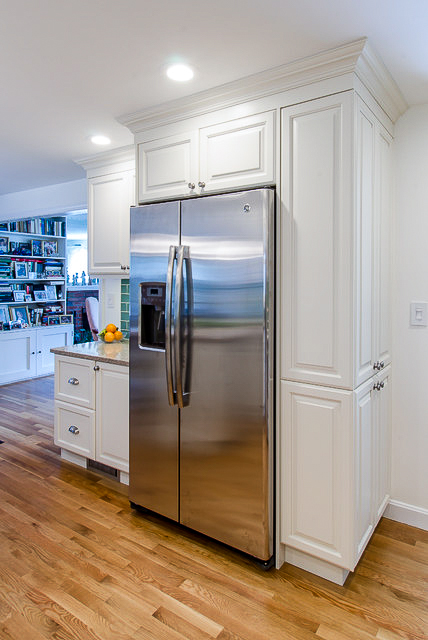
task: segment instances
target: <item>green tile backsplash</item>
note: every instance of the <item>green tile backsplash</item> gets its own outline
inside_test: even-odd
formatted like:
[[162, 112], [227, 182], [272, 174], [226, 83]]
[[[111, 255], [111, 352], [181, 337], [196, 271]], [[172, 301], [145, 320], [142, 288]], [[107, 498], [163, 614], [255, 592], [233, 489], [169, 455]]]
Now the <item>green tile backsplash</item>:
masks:
[[122, 279], [121, 282], [121, 329], [123, 333], [125, 338], [129, 338], [129, 279]]

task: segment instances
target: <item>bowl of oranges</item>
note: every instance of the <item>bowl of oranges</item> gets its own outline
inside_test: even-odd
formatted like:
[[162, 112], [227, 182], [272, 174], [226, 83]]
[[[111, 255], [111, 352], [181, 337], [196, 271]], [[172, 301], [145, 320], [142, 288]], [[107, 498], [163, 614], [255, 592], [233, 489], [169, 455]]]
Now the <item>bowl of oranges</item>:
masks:
[[106, 343], [110, 343], [119, 342], [123, 340], [123, 334], [116, 325], [110, 323], [97, 335], [101, 340]]

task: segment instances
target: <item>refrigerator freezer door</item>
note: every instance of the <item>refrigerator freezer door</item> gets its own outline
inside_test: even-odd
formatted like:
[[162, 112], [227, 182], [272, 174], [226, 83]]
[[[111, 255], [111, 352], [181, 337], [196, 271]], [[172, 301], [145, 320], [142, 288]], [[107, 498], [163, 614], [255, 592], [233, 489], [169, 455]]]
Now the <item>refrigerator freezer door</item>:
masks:
[[170, 406], [168, 399], [165, 347], [165, 310], [168, 296], [173, 291], [166, 286], [170, 247], [179, 245], [180, 204], [175, 202], [136, 207], [131, 209], [130, 329], [130, 478], [129, 497], [132, 502], [178, 521], [179, 512], [178, 501], [179, 483], [178, 444], [178, 411], [176, 406]]
[[192, 366], [188, 404], [181, 411], [180, 522], [185, 525], [264, 560], [272, 556], [272, 439], [270, 414], [272, 373], [271, 342], [269, 334], [269, 299], [273, 285], [273, 257], [269, 248], [273, 242], [273, 193], [269, 188], [247, 192], [183, 201], [181, 215], [181, 244], [189, 247], [193, 285]]

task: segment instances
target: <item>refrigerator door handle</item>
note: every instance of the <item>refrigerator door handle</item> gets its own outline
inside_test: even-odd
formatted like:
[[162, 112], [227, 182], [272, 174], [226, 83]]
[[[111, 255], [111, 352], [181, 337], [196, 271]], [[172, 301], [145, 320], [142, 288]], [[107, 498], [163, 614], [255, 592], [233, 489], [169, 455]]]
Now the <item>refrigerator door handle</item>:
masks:
[[[185, 398], [183, 382], [183, 360], [182, 345], [183, 341], [182, 336], [183, 332], [182, 325], [183, 297], [183, 279], [184, 281], [183, 269], [184, 261], [189, 262], [189, 246], [180, 246], [177, 250], [177, 269], [174, 306], [175, 310], [175, 328], [174, 332], [175, 354], [176, 393], [177, 403], [179, 408], [184, 408], [188, 403], [188, 393]], [[189, 266], [186, 268], [187, 282], [189, 288]], [[190, 337], [188, 334], [187, 338], [188, 342]], [[184, 379], [188, 379], [187, 373]]]
[[173, 384], [172, 345], [172, 302], [173, 290], [172, 292], [173, 281], [174, 265], [177, 247], [170, 245], [168, 263], [165, 302], [165, 352], [166, 374], [168, 399], [169, 405], [174, 406], [176, 403], [176, 395], [174, 392]]

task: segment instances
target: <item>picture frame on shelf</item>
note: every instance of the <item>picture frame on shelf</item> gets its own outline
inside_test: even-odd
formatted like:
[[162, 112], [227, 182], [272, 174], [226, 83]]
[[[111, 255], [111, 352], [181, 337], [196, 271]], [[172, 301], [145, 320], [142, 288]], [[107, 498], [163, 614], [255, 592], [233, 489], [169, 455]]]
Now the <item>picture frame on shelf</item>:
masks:
[[26, 292], [25, 297], [25, 302], [32, 302], [33, 300], [31, 294], [29, 293], [27, 294]]
[[4, 305], [0, 305], [0, 321], [4, 324], [8, 323], [10, 321], [9, 310], [8, 306]]
[[33, 291], [34, 299], [37, 302], [46, 302], [47, 299], [46, 292], [45, 290], [35, 290]]
[[9, 231], [9, 223], [7, 222], [0, 222], [0, 231]]
[[8, 254], [9, 248], [9, 238], [7, 237], [0, 237], [0, 255]]
[[58, 243], [55, 239], [55, 241], [42, 241], [42, 253], [44, 257], [54, 257], [58, 256]]
[[57, 293], [56, 286], [54, 285], [45, 285], [44, 287], [46, 294], [46, 299], [50, 301], [53, 300], [57, 300]]
[[24, 302], [25, 300], [25, 291], [21, 290], [14, 290], [13, 293], [13, 298], [14, 302]]
[[31, 243], [32, 256], [42, 256], [42, 241], [40, 240], [32, 240]]
[[60, 316], [60, 324], [73, 324], [73, 315], [71, 314], [65, 314]]
[[19, 249], [19, 243], [15, 241], [10, 241], [9, 244], [9, 254], [12, 255], [18, 255]]
[[28, 266], [27, 262], [19, 262], [15, 261], [14, 266], [15, 278], [19, 279], [20, 278], [24, 279], [28, 278]]
[[20, 307], [10, 307], [11, 317], [11, 321], [19, 323], [21, 327], [25, 328], [30, 325], [30, 320], [28, 311], [28, 307], [24, 305]]
[[32, 255], [31, 251], [32, 253], [31, 241], [27, 241], [25, 242], [19, 242], [18, 246], [19, 250], [19, 255], [24, 256], [30, 256]]
[[54, 325], [59, 325], [60, 323], [60, 316], [56, 315], [53, 315], [48, 317], [48, 324], [49, 326]]

